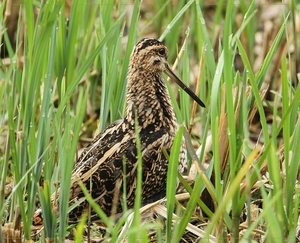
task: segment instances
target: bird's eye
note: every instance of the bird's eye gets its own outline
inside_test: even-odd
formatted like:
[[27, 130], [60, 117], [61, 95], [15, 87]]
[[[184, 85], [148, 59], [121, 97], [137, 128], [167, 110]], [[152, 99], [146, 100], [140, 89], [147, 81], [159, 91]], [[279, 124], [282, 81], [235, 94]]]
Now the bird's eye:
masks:
[[158, 50], [158, 53], [163, 56], [164, 54], [165, 56], [165, 50], [166, 49], [162, 48]]

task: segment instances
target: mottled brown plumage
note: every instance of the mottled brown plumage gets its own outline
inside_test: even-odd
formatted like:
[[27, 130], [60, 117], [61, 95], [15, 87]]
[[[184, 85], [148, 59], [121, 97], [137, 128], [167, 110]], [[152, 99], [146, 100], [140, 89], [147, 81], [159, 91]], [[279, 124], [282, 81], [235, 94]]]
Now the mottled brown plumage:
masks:
[[[122, 211], [121, 203], [126, 203], [129, 208], [133, 206], [135, 195], [137, 168], [137, 156], [135, 126], [135, 113], [138, 117], [138, 127], [141, 144], [143, 165], [142, 178], [142, 200], [147, 200], [157, 196], [165, 191], [168, 162], [161, 151], [163, 147], [169, 153], [178, 127], [167, 88], [162, 76], [163, 71], [173, 79], [201, 105], [205, 106], [195, 94], [181, 83], [180, 79], [172, 72], [167, 62], [168, 51], [165, 45], [157, 40], [144, 38], [137, 43], [131, 55], [127, 80], [127, 106], [125, 118], [116, 121], [99, 134], [85, 150], [75, 164], [72, 175], [70, 195], [70, 205], [83, 199], [84, 195], [78, 183], [80, 179], [90, 192], [95, 201], [96, 201], [108, 216]], [[69, 217], [69, 222], [77, 222], [83, 212], [88, 206], [88, 202], [84, 200], [71, 211]], [[179, 169], [181, 172], [186, 161], [186, 152], [183, 145], [182, 147], [179, 164]], [[126, 202], [122, 202], [123, 186], [123, 180], [126, 176]], [[41, 214], [39, 210], [34, 219], [35, 224], [39, 223]], [[96, 219], [97, 215], [92, 211], [91, 215], [92, 219]], [[58, 199], [54, 204], [54, 209], [58, 209]], [[125, 172], [123, 168], [124, 161], [126, 165]]]

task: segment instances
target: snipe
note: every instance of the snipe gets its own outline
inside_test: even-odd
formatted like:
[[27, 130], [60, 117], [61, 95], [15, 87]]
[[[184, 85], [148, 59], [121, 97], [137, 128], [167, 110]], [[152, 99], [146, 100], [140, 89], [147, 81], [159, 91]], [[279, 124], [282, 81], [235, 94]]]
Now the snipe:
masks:
[[[135, 114], [137, 114], [138, 128], [141, 142], [143, 166], [142, 177], [142, 201], [158, 196], [165, 191], [168, 162], [161, 151], [163, 147], [169, 153], [178, 127], [167, 88], [162, 76], [163, 71], [204, 108], [203, 102], [173, 73], [167, 62], [168, 51], [165, 45], [156, 39], [144, 38], [137, 43], [131, 55], [130, 60], [127, 81], [127, 103], [126, 116], [110, 125], [93, 140], [87, 147], [76, 163], [73, 170], [70, 193], [70, 205], [85, 197], [78, 183], [80, 179], [90, 192], [93, 198], [108, 216], [122, 211], [121, 203], [123, 190], [123, 178], [126, 177], [126, 202], [129, 207], [133, 206], [135, 195], [137, 167], [137, 156], [135, 126]], [[84, 200], [69, 213], [69, 223], [77, 222], [83, 212], [88, 206], [88, 202]], [[182, 170], [186, 160], [186, 152], [183, 145], [179, 163], [179, 170]], [[42, 222], [40, 209], [34, 216], [33, 222], [36, 226]], [[53, 203], [54, 209], [58, 209], [58, 200]], [[97, 215], [92, 211], [91, 215], [92, 219], [96, 219]], [[126, 165], [125, 172], [123, 166], [124, 160]]]

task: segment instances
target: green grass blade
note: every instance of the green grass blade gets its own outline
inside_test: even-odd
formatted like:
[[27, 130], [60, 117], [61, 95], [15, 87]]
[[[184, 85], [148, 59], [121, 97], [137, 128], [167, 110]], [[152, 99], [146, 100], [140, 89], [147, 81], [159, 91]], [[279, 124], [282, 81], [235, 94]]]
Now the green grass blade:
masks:
[[266, 57], [265, 58], [258, 73], [257, 72], [256, 80], [257, 86], [260, 88], [263, 82], [268, 68], [272, 60], [280, 42], [285, 31], [287, 21], [289, 17], [289, 14], [284, 20], [272, 44], [272, 45], [269, 50]]
[[[67, 211], [69, 203], [69, 194], [71, 179], [71, 175], [73, 167], [79, 134], [81, 127], [82, 121], [85, 113], [85, 109], [86, 105], [87, 95], [84, 91], [84, 86], [80, 91], [76, 108], [76, 113], [77, 117], [67, 117], [66, 122], [69, 125], [65, 128], [67, 129], [63, 136], [61, 147], [62, 148], [60, 156], [60, 163], [59, 163], [61, 174], [62, 174], [60, 186], [59, 213], [60, 222], [59, 233], [60, 239], [64, 239], [65, 233], [65, 229], [67, 221]], [[60, 123], [56, 120], [57, 124]], [[70, 114], [69, 112], [66, 114]]]
[[172, 20], [169, 24], [166, 29], [161, 35], [159, 39], [161, 41], [163, 41], [164, 40], [166, 36], [170, 31], [176, 23], [193, 3], [194, 3], [194, 0], [191, 0], [185, 4]]
[[173, 214], [175, 205], [175, 198], [177, 183], [177, 179], [178, 163], [181, 147], [183, 135], [183, 128], [184, 127], [180, 126], [174, 139], [174, 141], [171, 150], [167, 175], [167, 186], [166, 190], [167, 204], [167, 215], [166, 236], [166, 242], [174, 242], [174, 239], [171, 240], [172, 233], [171, 229], [172, 225]]
[[99, 54], [104, 45], [109, 39], [111, 35], [115, 32], [118, 26], [116, 23], [110, 30], [99, 44], [95, 49], [90, 55], [80, 69], [76, 75], [76, 76], [73, 81], [69, 84], [68, 88], [63, 96], [60, 104], [58, 108], [57, 115], [58, 117], [62, 117], [61, 116], [66, 104], [70, 98], [75, 88], [78, 84], [80, 80], [98, 54]]

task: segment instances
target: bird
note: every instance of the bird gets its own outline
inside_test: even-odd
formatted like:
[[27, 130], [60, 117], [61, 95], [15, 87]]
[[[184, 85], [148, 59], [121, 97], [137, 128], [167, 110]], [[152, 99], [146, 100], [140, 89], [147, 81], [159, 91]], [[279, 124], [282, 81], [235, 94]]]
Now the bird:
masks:
[[[186, 86], [172, 70], [167, 61], [168, 49], [161, 41], [151, 38], [144, 38], [136, 43], [130, 57], [127, 76], [126, 110], [124, 118], [117, 120], [96, 136], [93, 140], [84, 150], [75, 164], [72, 173], [69, 206], [79, 202], [69, 213], [69, 223], [77, 223], [85, 209], [89, 208], [89, 204], [82, 191], [78, 181], [82, 181], [94, 200], [109, 217], [122, 211], [122, 204], [126, 203], [128, 207], [133, 207], [137, 180], [137, 140], [135, 124], [136, 120], [141, 145], [142, 163], [142, 200], [146, 201], [152, 198], [163, 198], [166, 187], [168, 161], [163, 152], [163, 147], [169, 154], [179, 126], [176, 119], [167, 87], [162, 74], [166, 74], [194, 99], [200, 106], [205, 107], [205, 105], [191, 89]], [[180, 152], [178, 170], [182, 173], [186, 162], [186, 149], [183, 141]], [[42, 223], [42, 213], [40, 209], [34, 214], [33, 225], [38, 225]], [[98, 219], [97, 214], [91, 209], [90, 216], [92, 221]], [[58, 198], [53, 203], [54, 212], [58, 213]], [[126, 202], [122, 202], [125, 182]]]

